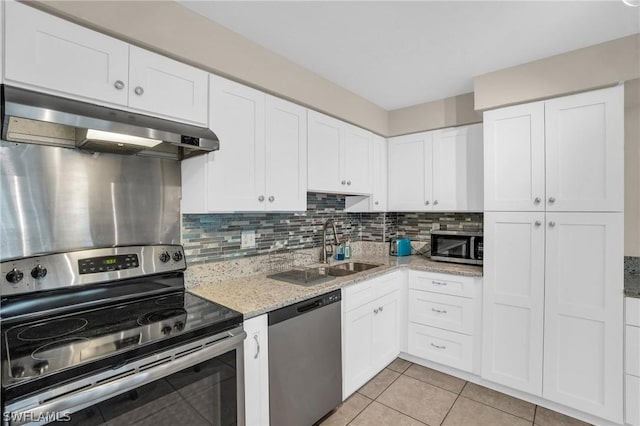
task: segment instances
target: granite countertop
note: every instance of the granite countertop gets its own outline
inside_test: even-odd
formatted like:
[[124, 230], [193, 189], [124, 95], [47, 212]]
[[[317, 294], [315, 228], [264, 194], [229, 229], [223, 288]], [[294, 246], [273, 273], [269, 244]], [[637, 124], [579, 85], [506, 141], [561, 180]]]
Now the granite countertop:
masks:
[[[476, 266], [436, 262], [421, 256], [393, 257], [387, 256], [361, 256], [348, 260], [353, 261], [382, 265], [372, 269], [348, 276], [340, 277], [309, 287], [287, 283], [282, 281], [267, 278], [266, 274], [247, 276], [215, 283], [205, 283], [197, 287], [189, 289], [192, 293], [241, 312], [246, 319], [319, 295], [401, 268], [409, 268], [416, 270], [473, 277], [482, 277], [482, 266]], [[344, 262], [337, 262], [333, 265]]]
[[640, 298], [640, 257], [625, 257], [624, 278], [624, 288], [625, 296], [629, 297]]

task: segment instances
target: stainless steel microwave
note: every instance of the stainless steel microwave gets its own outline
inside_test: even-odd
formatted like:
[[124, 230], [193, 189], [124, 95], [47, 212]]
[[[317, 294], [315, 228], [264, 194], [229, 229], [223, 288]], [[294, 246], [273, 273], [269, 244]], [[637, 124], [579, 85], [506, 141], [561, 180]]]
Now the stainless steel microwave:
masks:
[[478, 265], [482, 265], [483, 261], [483, 232], [454, 231], [431, 231], [431, 260]]

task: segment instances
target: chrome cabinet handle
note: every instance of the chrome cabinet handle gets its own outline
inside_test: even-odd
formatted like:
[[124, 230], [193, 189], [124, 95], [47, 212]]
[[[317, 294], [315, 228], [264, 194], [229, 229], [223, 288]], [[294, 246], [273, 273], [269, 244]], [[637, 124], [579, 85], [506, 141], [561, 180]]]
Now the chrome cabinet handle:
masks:
[[430, 343], [431, 346], [437, 349], [443, 350], [441, 349], [446, 349], [446, 346], [440, 346], [433, 343]]
[[541, 198], [539, 197], [535, 197], [534, 202], [535, 204], [539, 204], [541, 202]]
[[556, 201], [555, 198], [556, 197], [549, 197], [548, 202], [550, 203], [554, 203]]
[[139, 96], [143, 95], [144, 94], [144, 90], [141, 86], [137, 86], [134, 90], [135, 94]]
[[437, 205], [438, 204], [438, 200], [434, 200], [433, 205]]
[[541, 226], [541, 221], [537, 220], [534, 222], [534, 224], [536, 227]]
[[379, 308], [379, 312], [382, 312], [383, 311], [383, 307], [381, 305]]
[[374, 310], [374, 314], [378, 314], [379, 310], [380, 309], [376, 308]]
[[345, 179], [344, 181], [343, 179], [341, 182], [342, 185], [345, 185], [346, 183]]
[[432, 307], [432, 311], [437, 313], [440, 314], [445, 314], [448, 312], [445, 310], [441, 310], [433, 308]]
[[261, 195], [258, 197], [258, 201], [260, 202], [263, 202], [265, 198], [263, 195]]
[[257, 359], [260, 353], [260, 346], [259, 339], [257, 334], [256, 334], [253, 336], [256, 344], [256, 351], [254, 357], [254, 359]]
[[347, 181], [347, 185], [351, 185], [351, 181], [349, 181], [351, 180]]
[[375, 205], [379, 205], [379, 202], [377, 201], [374, 202]]
[[269, 202], [273, 202], [275, 201], [275, 197], [274, 196], [270, 196], [268, 199]]
[[556, 224], [555, 221], [550, 221], [549, 224], [550, 227], [555, 227]]
[[429, 200], [425, 201], [425, 205], [427, 205], [427, 206], [431, 203], [428, 201]]
[[443, 282], [435, 281], [432, 280], [432, 284], [440, 286], [447, 286], [447, 283]]
[[120, 80], [118, 80], [114, 83], [114, 87], [119, 90], [122, 90], [125, 86], [124, 82]]

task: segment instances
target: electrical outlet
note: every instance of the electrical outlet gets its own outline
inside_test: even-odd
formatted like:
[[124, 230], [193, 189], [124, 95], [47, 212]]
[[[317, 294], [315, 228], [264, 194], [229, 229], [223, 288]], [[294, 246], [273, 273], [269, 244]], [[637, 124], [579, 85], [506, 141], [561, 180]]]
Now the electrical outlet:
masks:
[[246, 249], [255, 248], [256, 244], [255, 239], [255, 231], [253, 230], [250, 230], [246, 231], [242, 231], [241, 236], [241, 249]]

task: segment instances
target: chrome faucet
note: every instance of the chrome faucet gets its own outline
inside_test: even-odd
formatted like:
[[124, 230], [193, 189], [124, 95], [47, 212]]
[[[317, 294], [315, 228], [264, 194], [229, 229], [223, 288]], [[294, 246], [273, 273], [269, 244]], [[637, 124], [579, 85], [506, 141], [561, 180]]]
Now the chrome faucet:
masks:
[[[336, 246], [339, 245], [339, 240], [335, 224], [333, 219], [329, 219], [324, 223], [323, 230], [323, 235], [322, 240], [323, 248], [321, 254], [321, 263], [329, 264], [329, 262], [333, 254], [333, 244], [326, 244], [326, 235], [327, 227], [330, 223], [333, 227], [334, 241]], [[326, 250], [328, 246], [329, 250]]]

